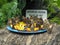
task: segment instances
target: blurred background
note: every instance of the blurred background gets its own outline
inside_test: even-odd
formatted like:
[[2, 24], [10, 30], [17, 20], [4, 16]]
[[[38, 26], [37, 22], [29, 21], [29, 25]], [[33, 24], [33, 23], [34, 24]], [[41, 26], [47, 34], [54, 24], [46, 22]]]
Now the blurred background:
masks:
[[21, 18], [21, 16], [25, 16], [26, 13], [25, 13], [27, 9], [37, 9], [42, 10], [40, 9], [45, 10], [47, 10], [48, 14], [48, 19], [51, 23], [55, 23], [60, 24], [60, 0], [0, 0], [0, 28], [5, 27], [7, 24], [8, 19], [18, 16]]

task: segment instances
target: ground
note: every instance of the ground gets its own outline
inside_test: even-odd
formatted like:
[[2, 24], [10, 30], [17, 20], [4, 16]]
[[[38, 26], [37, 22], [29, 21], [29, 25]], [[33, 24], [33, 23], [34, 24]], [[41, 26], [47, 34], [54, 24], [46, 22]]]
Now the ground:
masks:
[[27, 35], [23, 34], [19, 34], [13, 33], [9, 31], [5, 28], [4, 29], [0, 29], [0, 45], [60, 45], [60, 26], [57, 25], [53, 27], [52, 32], [53, 33], [49, 34], [46, 32], [47, 33], [35, 34]]

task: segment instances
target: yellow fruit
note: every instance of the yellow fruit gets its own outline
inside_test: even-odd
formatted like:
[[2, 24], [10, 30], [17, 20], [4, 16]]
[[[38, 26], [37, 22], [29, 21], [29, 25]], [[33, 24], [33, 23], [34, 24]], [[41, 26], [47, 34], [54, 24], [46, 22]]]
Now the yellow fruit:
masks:
[[24, 26], [25, 26], [27, 25], [23, 22], [19, 22], [19, 26], [21, 30], [24, 30]]
[[14, 28], [15, 29], [17, 29], [15, 25]]
[[11, 27], [14, 27], [12, 26], [14, 25], [10, 24]]
[[22, 27], [20, 27], [20, 30], [24, 30], [24, 28]]
[[27, 31], [31, 31], [31, 29], [29, 28], [24, 29]]
[[16, 29], [18, 29], [16, 25], [13, 27]]
[[19, 30], [24, 30], [25, 26], [24, 28], [25, 25], [20, 24], [19, 26]]
[[36, 27], [36, 23], [34, 23], [35, 28]]
[[27, 24], [24, 24], [25, 27]]
[[33, 31], [38, 31], [40, 29], [37, 27], [33, 29], [35, 30]]
[[41, 25], [41, 28], [43, 28], [43, 25]]
[[17, 26], [17, 29], [20, 30], [20, 28], [21, 27]]
[[24, 22], [19, 22], [19, 24], [24, 24]]

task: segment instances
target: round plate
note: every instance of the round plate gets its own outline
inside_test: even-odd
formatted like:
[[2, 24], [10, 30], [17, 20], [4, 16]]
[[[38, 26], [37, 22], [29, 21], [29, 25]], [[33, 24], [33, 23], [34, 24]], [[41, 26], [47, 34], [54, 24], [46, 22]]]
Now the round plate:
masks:
[[22, 31], [16, 30], [12, 28], [9, 26], [7, 26], [7, 29], [10, 31], [18, 33], [43, 33], [48, 31], [44, 29], [43, 30], [33, 31], [30, 32], [26, 31]]

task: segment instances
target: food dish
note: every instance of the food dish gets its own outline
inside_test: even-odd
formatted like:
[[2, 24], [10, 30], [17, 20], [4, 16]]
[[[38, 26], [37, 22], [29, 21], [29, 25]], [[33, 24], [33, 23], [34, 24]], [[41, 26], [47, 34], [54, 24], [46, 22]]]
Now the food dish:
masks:
[[43, 33], [48, 31], [44, 29], [42, 30], [35, 31], [27, 32], [29, 31], [24, 31], [16, 30], [12, 28], [9, 26], [7, 26], [7, 29], [10, 31], [17, 33], [25, 33], [26, 34], [31, 33], [29, 34], [36, 33]]

